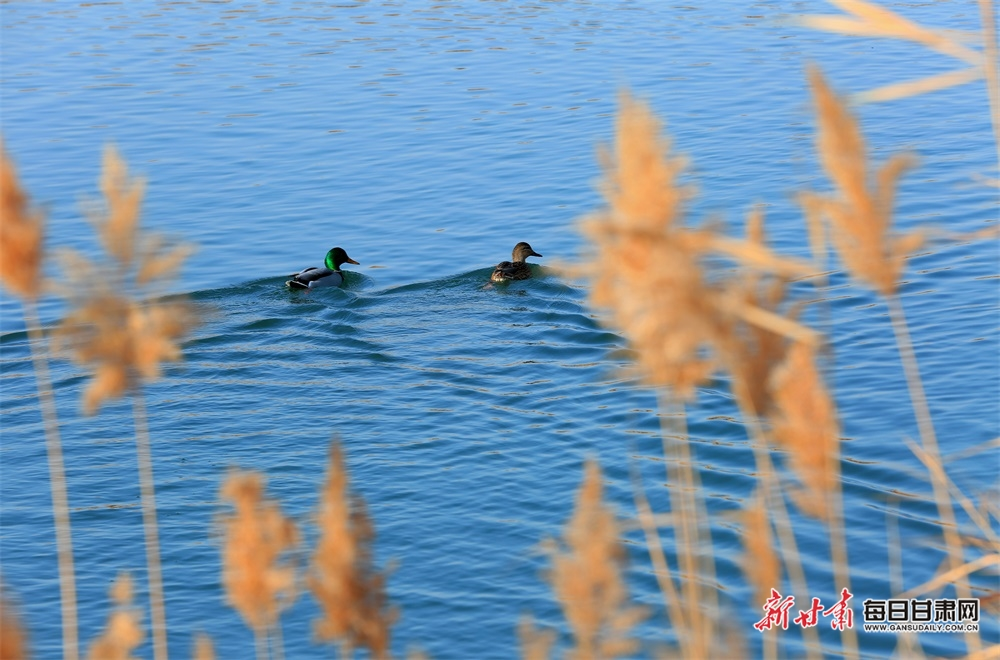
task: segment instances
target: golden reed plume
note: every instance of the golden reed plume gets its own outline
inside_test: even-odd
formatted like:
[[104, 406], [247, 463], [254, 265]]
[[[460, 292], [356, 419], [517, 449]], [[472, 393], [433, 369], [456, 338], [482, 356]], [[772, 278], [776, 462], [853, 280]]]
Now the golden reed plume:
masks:
[[[638, 648], [638, 641], [629, 637], [630, 630], [646, 616], [646, 609], [629, 605], [628, 591], [621, 574], [626, 555], [618, 537], [618, 525], [614, 513], [603, 504], [601, 471], [597, 463], [591, 460], [586, 463], [584, 479], [579, 491], [574, 512], [564, 531], [564, 551], [553, 541], [547, 544], [552, 555], [551, 584], [574, 636], [575, 646], [566, 656], [578, 660], [619, 657], [634, 654]], [[545, 638], [540, 638], [527, 624], [523, 629], [524, 650], [537, 657], [546, 649]]]
[[825, 519], [829, 516], [828, 506], [832, 500], [831, 495], [839, 495], [840, 479], [840, 442], [838, 416], [834, 402], [827, 391], [816, 366], [814, 350], [807, 346], [797, 343], [790, 349], [786, 362], [775, 372], [772, 381], [777, 409], [772, 418], [774, 435], [780, 444], [789, 451], [791, 466], [803, 488], [793, 495], [800, 509], [810, 515]]
[[157, 286], [174, 275], [192, 249], [185, 245], [169, 247], [159, 235], [142, 235], [139, 224], [144, 182], [129, 177], [127, 167], [115, 149], [107, 148], [100, 185], [104, 198], [104, 209], [93, 214], [93, 221], [109, 259], [106, 264], [96, 264], [73, 250], [63, 253], [64, 270], [72, 282], [61, 291], [71, 304], [71, 312], [60, 326], [59, 339], [68, 346], [75, 361], [94, 370], [94, 379], [84, 393], [84, 408], [87, 413], [94, 413], [106, 399], [115, 398], [137, 389], [142, 382], [157, 380], [161, 374], [161, 363], [181, 360], [179, 341], [198, 324], [193, 306], [183, 299], [166, 300], [156, 297]]
[[27, 660], [30, 656], [28, 650], [27, 636], [16, 610], [3, 594], [2, 584], [0, 586], [0, 657], [4, 660]]
[[[84, 408], [87, 413], [95, 413], [105, 399], [118, 397], [136, 389], [142, 380], [152, 381], [161, 376], [161, 362], [181, 360], [181, 352], [177, 340], [188, 332], [197, 322], [190, 306], [182, 302], [143, 302], [132, 300], [98, 283], [62, 323], [61, 339], [73, 345], [73, 356], [76, 361], [93, 369], [94, 377], [84, 394]], [[91, 271], [78, 268], [77, 273]]]
[[64, 270], [70, 281], [60, 287], [71, 308], [56, 333], [60, 346], [68, 347], [74, 360], [93, 371], [94, 377], [84, 392], [84, 410], [89, 414], [96, 412], [105, 400], [131, 393], [140, 479], [151, 608], [151, 627], [155, 660], [167, 660], [166, 615], [162, 583], [152, 459], [146, 410], [141, 384], [161, 376], [161, 362], [181, 359], [179, 340], [198, 323], [194, 309], [185, 299], [166, 300], [158, 296], [165, 281], [175, 273], [191, 250], [186, 246], [166, 247], [162, 238], [140, 232], [141, 204], [145, 186], [143, 181], [130, 177], [127, 166], [113, 146], [105, 149], [100, 186], [103, 196], [103, 207], [93, 209], [91, 219], [101, 239], [108, 259], [98, 264], [71, 250], [64, 253]]
[[818, 205], [832, 226], [832, 240], [844, 264], [853, 275], [886, 296], [895, 294], [906, 257], [923, 243], [924, 237], [920, 231], [894, 237], [891, 231], [893, 209], [896, 187], [902, 174], [913, 165], [913, 157], [906, 155], [894, 155], [875, 173], [874, 182], [870, 184], [865, 143], [855, 119], [851, 116], [843, 102], [832, 92], [819, 70], [813, 67], [809, 74], [814, 95], [819, 123], [817, 146], [823, 166], [837, 190], [837, 197], [810, 198], [810, 203]]
[[591, 279], [590, 301], [595, 307], [610, 310], [612, 325], [622, 329], [637, 352], [646, 382], [672, 388], [683, 397], [692, 396], [695, 387], [706, 379], [715, 368], [714, 360], [700, 351], [707, 339], [719, 333], [712, 308], [715, 300], [698, 267], [698, 260], [705, 250], [706, 236], [699, 232], [686, 230], [680, 225], [685, 201], [692, 192], [678, 183], [686, 162], [670, 155], [670, 140], [661, 134], [661, 125], [648, 106], [622, 93], [617, 121], [614, 150], [600, 153], [605, 175], [601, 188], [608, 208], [584, 219], [580, 228], [595, 246], [589, 262], [581, 265], [578, 271]]
[[260, 474], [234, 472], [227, 477], [220, 491], [221, 498], [231, 503], [235, 512], [220, 519], [224, 534], [223, 563], [223, 582], [227, 596], [227, 602], [238, 611], [255, 634], [258, 659], [268, 657], [268, 639], [279, 631], [277, 627], [280, 612], [291, 604], [296, 596], [295, 565], [280, 561], [283, 554], [299, 544], [299, 532], [294, 523], [283, 515], [278, 504], [264, 499], [264, 479]]
[[[733, 378], [733, 392], [744, 411], [749, 415], [760, 416], [767, 414], [773, 403], [770, 381], [774, 369], [782, 362], [788, 349], [789, 339], [785, 334], [763, 326], [738, 320], [731, 324], [729, 332], [721, 337], [722, 343], [720, 347]], [[726, 282], [726, 295], [734, 306], [747, 310], [758, 310], [772, 315], [776, 319], [785, 319], [794, 324], [795, 308], [786, 316], [782, 317], [782, 307], [786, 305], [788, 278], [780, 274], [766, 274], [751, 268], [742, 268], [739, 275]], [[745, 244], [764, 254], [768, 253], [763, 211], [756, 207], [747, 218]]]
[[556, 637], [555, 631], [535, 628], [531, 616], [524, 616], [518, 626], [518, 636], [522, 660], [548, 660]]
[[[818, 69], [812, 69], [810, 75], [819, 123], [817, 145], [823, 166], [836, 189], [836, 194], [828, 197], [812, 196], [813, 204], [819, 207], [829, 223], [834, 246], [851, 275], [873, 288], [885, 298], [920, 434], [924, 462], [930, 466], [941, 464], [937, 437], [902, 303], [898, 291], [906, 256], [924, 242], [921, 231], [897, 236], [892, 233], [894, 194], [897, 180], [911, 161], [907, 156], [894, 156], [878, 171], [873, 185], [869, 185], [866, 150], [857, 121], [846, 108], [846, 104], [829, 87]], [[944, 470], [929, 469], [930, 477], [948, 557], [945, 570], [956, 573], [955, 588], [959, 598], [970, 598], [971, 593], [967, 579], [959, 572], [964, 563], [963, 540], [958, 533], [954, 508]], [[981, 646], [979, 633], [962, 635], [970, 654], [979, 653]]]
[[30, 208], [28, 197], [19, 183], [15, 166], [7, 154], [4, 145], [0, 141], [0, 252], [0, 279], [11, 292], [20, 297], [34, 299], [38, 297], [42, 287], [41, 264], [43, 256], [44, 214]]
[[[754, 432], [755, 456], [769, 511], [776, 517], [785, 562], [798, 593], [807, 591], [780, 486], [766, 448], [768, 443], [759, 419], [772, 407], [771, 374], [781, 363], [791, 341], [815, 347], [821, 336], [798, 322], [785, 299], [787, 280], [808, 275], [816, 269], [807, 263], [777, 255], [767, 246], [761, 211], [755, 209], [748, 218], [746, 239], [732, 238], [716, 228], [684, 224], [684, 204], [692, 192], [680, 183], [684, 162], [670, 153], [670, 144], [649, 106], [622, 94], [613, 150], [603, 152], [605, 208], [583, 220], [581, 229], [593, 245], [590, 260], [573, 270], [592, 280], [591, 303], [610, 312], [609, 323], [622, 331], [637, 354], [637, 362], [645, 381], [686, 399], [694, 396], [697, 387], [719, 370], [733, 375], [733, 391]], [[685, 430], [664, 427], [664, 447], [678, 560], [677, 576], [658, 577], [682, 655], [695, 656], [723, 653], [717, 623], [707, 612], [714, 612], [714, 567], [710, 548], [709, 519]], [[652, 560], [667, 569], [666, 559], [659, 547], [659, 531], [644, 525]], [[664, 416], [664, 423], [684, 427], [683, 411]], [[807, 630], [812, 645], [819, 646], [815, 631]], [[677, 407], [676, 401], [667, 398], [665, 405]]]
[[118, 577], [109, 590], [109, 594], [118, 607], [109, 614], [104, 632], [91, 645], [87, 656], [88, 660], [135, 660], [132, 652], [142, 642], [144, 635], [139, 619], [138, 611], [132, 605], [132, 596], [133, 588], [131, 578], [126, 572]]
[[79, 656], [75, 575], [67, 486], [58, 417], [48, 363], [46, 338], [38, 318], [37, 299], [43, 287], [41, 264], [43, 259], [44, 215], [30, 208], [27, 193], [21, 188], [14, 165], [0, 141], [0, 279], [6, 288], [22, 299], [23, 311], [39, 397], [39, 404], [44, 425], [58, 560], [64, 655], [65, 660], [76, 660]]
[[320, 536], [313, 555], [308, 584], [324, 615], [313, 623], [318, 640], [339, 642], [344, 657], [350, 656], [355, 648], [367, 648], [374, 658], [389, 658], [390, 631], [395, 615], [387, 606], [384, 575], [373, 568], [371, 545], [374, 538], [374, 530], [362, 498], [348, 493], [349, 477], [345, 467], [342, 449], [337, 442], [331, 448], [327, 481], [321, 493], [317, 522], [320, 529]]
[[661, 133], [661, 125], [648, 105], [622, 93], [617, 119], [614, 149], [600, 153], [605, 175], [600, 188], [608, 206], [583, 220], [580, 227], [594, 247], [588, 261], [569, 271], [591, 279], [590, 304], [610, 312], [610, 323], [622, 330], [637, 353], [644, 380], [652, 385], [667, 387], [683, 398], [690, 398], [726, 358], [734, 323], [743, 322], [803, 341], [816, 342], [816, 334], [803, 326], [732, 293], [733, 286], [741, 281], [742, 274], [728, 283], [713, 273], [709, 277], [702, 263], [711, 253], [726, 256], [750, 268], [787, 276], [810, 274], [809, 265], [775, 255], [760, 241], [731, 239], [707, 228], [691, 228], [683, 225], [684, 203], [693, 191], [679, 182], [686, 162], [670, 152], [670, 140]]

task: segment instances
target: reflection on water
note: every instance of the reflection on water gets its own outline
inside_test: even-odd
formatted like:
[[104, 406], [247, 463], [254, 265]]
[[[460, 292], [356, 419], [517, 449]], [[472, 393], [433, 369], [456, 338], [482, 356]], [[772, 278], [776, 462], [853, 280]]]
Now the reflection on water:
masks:
[[[678, 149], [692, 157], [693, 216], [715, 215], [737, 225], [751, 203], [767, 202], [768, 232], [780, 248], [805, 254], [802, 224], [791, 193], [817, 184], [811, 121], [801, 73], [804, 58], [825, 63], [838, 87], [859, 90], [910, 77], [911, 51], [880, 43], [877, 58], [855, 41], [809, 33], [790, 23], [789, 6], [760, 2], [743, 7], [636, 2], [280, 3], [157, 3], [6, 3], [3, 13], [2, 130], [30, 191], [49, 211], [51, 242], [92, 253], [96, 248], [78, 201], [95, 194], [99, 148], [113, 140], [149, 179], [145, 222], [200, 244], [178, 287], [210, 310], [209, 321], [185, 347], [187, 360], [149, 393], [173, 649], [182, 654], [195, 630], [212, 634], [220, 657], [238, 657], [249, 649], [250, 635], [222, 601], [213, 526], [219, 478], [233, 465], [267, 471], [270, 492], [302, 520], [313, 510], [331, 436], [342, 437], [354, 483], [366, 496], [378, 531], [378, 561], [400, 561], [388, 584], [391, 599], [402, 607], [395, 650], [418, 646], [437, 658], [511, 657], [518, 617], [530, 610], [544, 625], [561, 625], [536, 546], [567, 519], [586, 455], [601, 457], [609, 498], [626, 517], [632, 511], [629, 469], [638, 466], [657, 511], [667, 511], [656, 399], [627, 377], [623, 339], [598, 324], [579, 289], [542, 267], [542, 277], [504, 287], [487, 287], [490, 270], [519, 239], [540, 246], [548, 264], [571, 259], [580, 247], [573, 220], [596, 205], [594, 144], [610, 135], [618, 87], [628, 83], [665, 115]], [[814, 319], [835, 339], [830, 358], [845, 426], [844, 471], [855, 594], [887, 597], [887, 520], [898, 520], [905, 586], [930, 577], [925, 551], [939, 529], [922, 469], [901, 440], [917, 436], [883, 305], [836, 274], [815, 296], [829, 309]], [[959, 485], [971, 491], [996, 483], [995, 464], [967, 451], [997, 434], [996, 247], [949, 242], [913, 258], [904, 297], [943, 447]], [[32, 378], [17, 302], [1, 294], [3, 578], [20, 597], [38, 658], [58, 656], [57, 588], [44, 459]], [[80, 584], [84, 638], [103, 625], [106, 585], [119, 569], [141, 569], [141, 538], [128, 406], [110, 406], [99, 418], [76, 417], [83, 378], [73, 367], [58, 363], [57, 394], [63, 413]], [[861, 111], [875, 151], [917, 150], [923, 164], [899, 191], [900, 218], [905, 227], [931, 219], [958, 233], [996, 219], [996, 193], [968, 183], [993, 163], [981, 90], [970, 87]], [[723, 513], [739, 510], [754, 484], [752, 452], [724, 381], [705, 389], [688, 415], [701, 481], [717, 520], [718, 574], [726, 617], [752, 623], [736, 528]], [[332, 245], [345, 245], [360, 262], [343, 290], [288, 292], [281, 276], [319, 258]], [[645, 641], [668, 641], [658, 588], [632, 530], [630, 590], [654, 615], [638, 631]], [[799, 520], [797, 530], [810, 582], [832, 594], [824, 534], [812, 521]], [[320, 657], [323, 650], [309, 644], [311, 605], [303, 598], [285, 618], [289, 657]], [[911, 17], [960, 30], [976, 27], [972, 4], [907, 7]], [[861, 640], [871, 654], [890, 654], [895, 638], [872, 635]], [[948, 653], [949, 638], [926, 639], [929, 653]], [[828, 13], [826, 5], [800, 2], [795, 12]], [[52, 322], [60, 309], [49, 303], [42, 312]]]

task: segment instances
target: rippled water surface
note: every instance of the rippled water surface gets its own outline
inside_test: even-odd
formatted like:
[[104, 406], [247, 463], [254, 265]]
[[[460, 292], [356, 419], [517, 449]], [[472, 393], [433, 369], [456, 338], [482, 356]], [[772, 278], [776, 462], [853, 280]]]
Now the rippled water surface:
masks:
[[[721, 219], [737, 230], [751, 205], [765, 203], [770, 237], [781, 250], [805, 256], [807, 241], [794, 193], [824, 187], [813, 151], [813, 120], [803, 74], [806, 63], [821, 63], [838, 90], [858, 91], [954, 68], [950, 61], [912, 46], [814, 33], [794, 23], [796, 16], [834, 11], [821, 3], [505, 2], [369, 2], [6, 3], [2, 7], [2, 131], [25, 185], [48, 213], [50, 244], [98, 254], [81, 202], [96, 197], [101, 147], [111, 141], [148, 181], [143, 223], [199, 245], [176, 285], [205, 311], [206, 321], [185, 345], [185, 361], [148, 389], [172, 654], [184, 658], [197, 630], [212, 635], [220, 658], [250, 657], [252, 636], [223, 601], [215, 527], [220, 480], [231, 465], [267, 472], [269, 493], [301, 522], [313, 514], [332, 436], [342, 438], [353, 481], [377, 525], [376, 560], [396, 563], [387, 590], [402, 614], [394, 630], [394, 651], [422, 648], [435, 658], [515, 658], [516, 623], [528, 611], [546, 626], [564, 625], [542, 573], [548, 562], [537, 546], [568, 519], [587, 455], [601, 458], [609, 498], [626, 519], [632, 515], [630, 470], [639, 470], [657, 510], [667, 510], [656, 396], [626, 376], [627, 344], [588, 308], [584, 288], [560, 278], [551, 265], [576, 258], [583, 244], [574, 221], [597, 205], [595, 145], [610, 138], [618, 91], [628, 85], [665, 117], [675, 148], [691, 159], [692, 217]], [[902, 537], [900, 578], [907, 589], [931, 578], [940, 560], [937, 515], [923, 469], [904, 442], [918, 437], [884, 304], [836, 272], [815, 297], [827, 302], [815, 319], [834, 341], [829, 364], [844, 422], [843, 468], [854, 594], [860, 599], [889, 597], [890, 528]], [[1000, 434], [996, 244], [941, 239], [910, 260], [902, 292], [940, 440], [953, 481], [970, 494], [997, 490], [997, 454], [969, 452]], [[931, 222], [952, 233], [976, 231], [998, 219], [997, 193], [981, 183], [997, 169], [982, 82], [903, 101], [858, 109], [876, 160], [903, 149], [918, 153], [921, 167], [905, 177], [897, 199], [898, 220], [905, 229]], [[84, 639], [95, 637], [106, 616], [106, 588], [119, 569], [145, 573], [130, 405], [112, 403], [96, 418], [78, 415], [85, 373], [56, 361], [54, 375], [66, 449]], [[1, 302], [2, 393], [2, 575], [20, 604], [37, 658], [59, 658], [58, 588], [43, 436], [19, 303], [4, 292]], [[722, 607], [753, 653], [760, 653], [735, 514], [754, 488], [753, 456], [726, 381], [707, 386], [687, 412], [700, 478], [712, 513]], [[629, 581], [634, 600], [650, 606], [651, 618], [638, 629], [647, 653], [672, 640], [640, 534], [629, 528]], [[358, 259], [343, 290], [288, 292], [283, 275], [319, 261], [336, 244]], [[834, 601], [826, 537], [813, 521], [794, 521], [812, 594]], [[913, 19], [959, 31], [979, 28], [976, 2], [890, 5]], [[314, 604], [303, 596], [283, 618], [288, 658], [325, 657], [330, 650], [310, 644]], [[488, 286], [489, 269], [522, 239], [544, 255], [531, 281]], [[925, 635], [927, 651], [948, 656], [964, 648], [955, 636]], [[872, 656], [892, 653], [894, 637], [861, 634], [862, 649]], [[61, 309], [47, 299], [42, 320], [52, 325]], [[996, 621], [985, 621], [983, 637], [997, 642]]]

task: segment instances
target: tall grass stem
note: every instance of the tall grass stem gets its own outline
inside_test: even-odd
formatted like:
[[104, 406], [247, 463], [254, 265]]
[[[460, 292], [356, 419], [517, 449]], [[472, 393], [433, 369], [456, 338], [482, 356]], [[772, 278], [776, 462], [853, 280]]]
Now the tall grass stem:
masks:
[[[784, 497], [779, 486], [776, 482], [774, 465], [768, 452], [768, 440], [758, 417], [751, 404], [745, 385], [738, 384], [739, 392], [737, 398], [743, 417], [747, 420], [750, 431], [750, 440], [755, 458], [756, 467], [763, 491], [764, 501], [774, 517], [783, 563], [793, 590], [798, 600], [805, 602], [809, 595], [808, 586]], [[804, 627], [803, 634], [807, 655], [810, 659], [817, 660], [822, 657], [820, 641], [816, 627]]]
[[[678, 555], [678, 574], [681, 584], [682, 607], [686, 609], [685, 620], [687, 626], [679, 637], [687, 647], [686, 657], [704, 657], [710, 655], [716, 644], [715, 627], [711, 618], [704, 613], [705, 609], [713, 613], [718, 612], [718, 594], [716, 588], [702, 589], [701, 580], [715, 585], [714, 556], [713, 552], [702, 552], [702, 548], [711, 548], [711, 538], [707, 531], [708, 519], [690, 450], [686, 414], [683, 404], [661, 392], [660, 411], [671, 411], [661, 417], [661, 439], [664, 455], [667, 460], [667, 483], [673, 482], [670, 495]], [[671, 420], [677, 421], [678, 429], [671, 429], [667, 426]], [[703, 565], [698, 567], [697, 556], [703, 556]]]
[[147, 414], [143, 392], [137, 384], [132, 394], [133, 411], [145, 539], [151, 616], [151, 628], [155, 660], [168, 660], [167, 632], [161, 562], [160, 557], [157, 515], [155, 497], [155, 486]]
[[40, 325], [35, 298], [25, 297], [23, 301], [24, 315], [39, 396], [40, 408], [45, 429], [54, 522], [56, 534], [63, 634], [63, 656], [65, 660], [77, 660], [79, 652], [78, 622], [74, 563], [66, 475], [57, 412], [47, 358], [43, 347], [45, 339]]
[[636, 507], [639, 522], [645, 534], [647, 549], [661, 593], [665, 601], [665, 607], [674, 628], [678, 633], [682, 656], [688, 657], [688, 644], [683, 631], [688, 629], [683, 608], [677, 594], [669, 564], [660, 539], [659, 532], [639, 475], [633, 474], [633, 497]]
[[[917, 421], [923, 449], [932, 462], [940, 464], [940, 454], [931, 414], [923, 385], [904, 310], [900, 297], [896, 294], [886, 296], [889, 313], [914, 411]], [[936, 470], [929, 470], [934, 497], [937, 506], [949, 561], [949, 569], [954, 570], [963, 564], [963, 546], [958, 530], [953, 506], [946, 482]], [[981, 648], [979, 634], [963, 635], [969, 654], [976, 654]], [[970, 598], [971, 593], [966, 579], [962, 577], [955, 582], [955, 588], [959, 598]]]

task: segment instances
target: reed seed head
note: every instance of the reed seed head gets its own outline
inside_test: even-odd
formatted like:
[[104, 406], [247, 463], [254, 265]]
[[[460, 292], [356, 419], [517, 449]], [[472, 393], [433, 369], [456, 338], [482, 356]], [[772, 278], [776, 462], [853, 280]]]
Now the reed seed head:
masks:
[[[748, 273], [767, 272], [783, 277], [811, 273], [810, 265], [780, 257], [767, 248], [763, 240], [762, 219], [750, 216], [750, 239], [742, 241], [726, 237], [711, 228], [694, 228], [683, 226], [684, 203], [693, 193], [679, 182], [685, 161], [670, 154], [670, 141], [661, 135], [661, 125], [647, 105], [623, 94], [617, 119], [614, 151], [602, 153], [605, 176], [601, 187], [607, 207], [583, 220], [580, 227], [593, 246], [588, 261], [568, 270], [591, 280], [590, 303], [611, 312], [611, 323], [622, 330], [637, 353], [638, 363], [647, 383], [670, 388], [685, 399], [718, 368], [733, 359], [731, 341], [741, 323], [755, 325], [775, 333], [813, 341], [816, 334], [773, 311], [758, 307], [741, 292]], [[745, 267], [736, 276], [710, 264], [721, 261], [706, 258], [719, 254]]]
[[249, 626], [259, 635], [264, 634], [277, 622], [280, 612], [295, 600], [295, 565], [281, 561], [282, 555], [296, 546], [300, 540], [296, 525], [284, 516], [276, 502], [266, 500], [264, 496], [264, 479], [260, 474], [232, 472], [221, 487], [221, 498], [233, 504], [234, 514], [223, 516], [221, 522], [224, 532], [223, 567], [223, 580], [229, 604], [239, 612]]
[[825, 518], [829, 515], [830, 496], [840, 485], [839, 429], [837, 411], [817, 369], [814, 349], [798, 342], [790, 348], [785, 362], [773, 373], [772, 384], [776, 407], [772, 417], [775, 438], [790, 453], [790, 464], [803, 488], [792, 494], [799, 507], [809, 515]]
[[714, 360], [702, 350], [709, 338], [718, 332], [712, 310], [713, 298], [697, 261], [706, 249], [707, 234], [681, 227], [685, 203], [692, 191], [679, 183], [685, 160], [671, 155], [669, 140], [661, 134], [661, 126], [648, 105], [622, 93], [613, 150], [602, 152], [605, 179], [600, 186], [608, 207], [584, 219], [580, 228], [593, 245], [591, 257], [574, 271], [591, 280], [591, 304], [610, 310], [613, 324], [624, 331], [636, 353], [645, 378], [650, 384], [673, 387], [680, 396], [688, 396], [714, 370]]
[[574, 635], [576, 646], [567, 656], [579, 660], [617, 657], [634, 653], [638, 645], [637, 641], [628, 637], [630, 630], [646, 616], [645, 609], [628, 605], [628, 591], [620, 572], [626, 556], [618, 538], [618, 526], [613, 512], [603, 505], [601, 472], [596, 462], [588, 461], [583, 482], [580, 488], [574, 513], [564, 532], [565, 551], [560, 551], [557, 544], [549, 544], [553, 554], [551, 576], [553, 588]]
[[198, 322], [193, 307], [183, 300], [141, 302], [129, 298], [96, 282], [62, 322], [56, 336], [57, 344], [62, 347], [69, 346], [74, 362], [93, 368], [94, 378], [84, 392], [84, 411], [93, 414], [106, 399], [118, 398], [145, 381], [152, 381], [161, 377], [161, 363], [179, 361], [182, 356], [178, 341]]
[[337, 641], [348, 656], [356, 648], [367, 648], [375, 658], [384, 658], [389, 656], [390, 631], [395, 615], [387, 606], [385, 590], [385, 576], [374, 569], [371, 548], [374, 537], [374, 530], [363, 501], [359, 496], [351, 496], [348, 489], [349, 480], [340, 446], [336, 442], [331, 449], [329, 470], [326, 483], [322, 492], [318, 520], [321, 534], [313, 556], [308, 585], [322, 609], [323, 616], [314, 622], [315, 633], [321, 641]]
[[29, 653], [26, 634], [14, 605], [5, 597], [2, 586], [0, 586], [0, 658], [7, 659], [28, 659]]
[[44, 217], [40, 211], [30, 209], [27, 193], [21, 188], [13, 162], [0, 141], [0, 281], [14, 294], [26, 299], [38, 298], [42, 285], [40, 268], [43, 255]]
[[158, 235], [143, 235], [139, 228], [140, 208], [144, 187], [141, 182], [130, 178], [125, 163], [112, 147], [105, 152], [101, 186], [105, 209], [92, 215], [108, 257], [105, 263], [96, 263], [73, 251], [67, 250], [62, 253], [62, 271], [69, 279], [58, 287], [70, 304], [70, 311], [56, 334], [57, 346], [68, 348], [75, 361], [92, 369], [95, 377], [84, 392], [84, 410], [89, 414], [95, 412], [105, 400], [122, 396], [144, 382], [160, 378], [162, 363], [181, 360], [180, 340], [199, 323], [195, 308], [183, 298], [163, 298], [156, 293], [159, 286], [177, 270], [191, 251], [188, 246], [170, 246]]
[[[738, 318], [729, 325], [730, 332], [720, 338], [720, 351], [733, 377], [733, 391], [743, 410], [763, 416], [772, 406], [770, 379], [773, 370], [783, 361], [789, 342], [787, 335], [768, 327]], [[781, 307], [786, 303], [787, 279], [782, 275], [765, 274], [751, 268], [743, 268], [739, 276], [726, 282], [726, 298], [735, 309], [756, 310], [773, 315], [777, 319], [786, 319], [781, 314]], [[746, 222], [746, 246], [759, 249], [763, 253], [767, 252], [763, 213], [759, 208], [752, 211]]]
[[139, 622], [139, 611], [132, 606], [133, 588], [132, 579], [128, 573], [121, 573], [111, 587], [109, 593], [116, 606], [115, 610], [110, 613], [104, 632], [91, 645], [88, 654], [88, 660], [132, 660], [136, 657], [131, 654], [143, 640], [144, 633]]
[[518, 626], [518, 635], [521, 651], [521, 660], [549, 660], [551, 651], [556, 636], [554, 631], [535, 628], [531, 616], [524, 616]]
[[[901, 175], [913, 166], [915, 160], [909, 155], [893, 155], [876, 174], [872, 185], [869, 181], [866, 148], [858, 123], [844, 103], [830, 88], [819, 70], [813, 67], [809, 73], [818, 119], [817, 146], [823, 166], [836, 189], [836, 195], [822, 200], [821, 207], [830, 224], [832, 241], [847, 269], [852, 275], [886, 296], [896, 293], [906, 257], [923, 243], [924, 237], [920, 231], [897, 236], [891, 233], [893, 208], [896, 188]], [[815, 206], [817, 202], [815, 197], [807, 197], [808, 203]], [[807, 205], [807, 214], [813, 210]]]
[[115, 147], [109, 145], [104, 151], [102, 171], [99, 186], [106, 204], [106, 213], [94, 216], [94, 222], [107, 254], [117, 261], [123, 269], [131, 265], [138, 239], [141, 205], [145, 188], [145, 180], [130, 178], [127, 165]]

